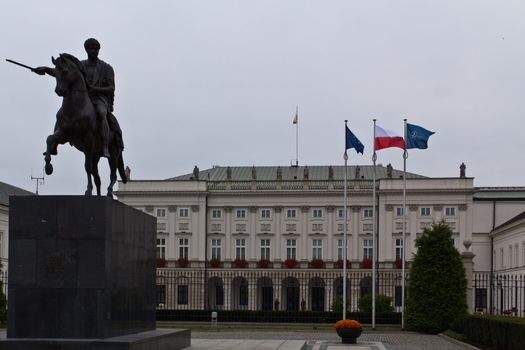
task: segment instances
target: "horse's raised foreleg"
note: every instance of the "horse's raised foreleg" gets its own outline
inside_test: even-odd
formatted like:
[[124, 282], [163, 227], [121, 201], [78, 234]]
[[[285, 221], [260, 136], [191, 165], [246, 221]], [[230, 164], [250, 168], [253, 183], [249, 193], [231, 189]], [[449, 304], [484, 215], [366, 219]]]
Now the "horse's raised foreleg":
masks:
[[51, 175], [53, 172], [53, 167], [51, 163], [51, 155], [57, 155], [57, 148], [58, 144], [62, 144], [66, 142], [66, 140], [63, 134], [60, 130], [55, 130], [54, 134], [48, 136], [46, 142], [47, 145], [46, 152], [44, 152], [45, 160], [45, 171], [47, 175]]
[[98, 163], [100, 159], [100, 157], [98, 156], [94, 156], [92, 160], [92, 173], [96, 188], [97, 194], [97, 196], [101, 196], [101, 181], [98, 169]]
[[108, 160], [109, 165], [110, 169], [110, 181], [109, 185], [107, 189], [107, 195], [109, 198], [113, 198], [113, 187], [116, 182], [117, 178], [117, 165], [118, 159], [116, 158], [120, 155], [113, 153], [112, 153]]
[[92, 195], [93, 184], [92, 183], [92, 157], [86, 153], [85, 154], [85, 169], [88, 181], [87, 190], [86, 188], [85, 195]]

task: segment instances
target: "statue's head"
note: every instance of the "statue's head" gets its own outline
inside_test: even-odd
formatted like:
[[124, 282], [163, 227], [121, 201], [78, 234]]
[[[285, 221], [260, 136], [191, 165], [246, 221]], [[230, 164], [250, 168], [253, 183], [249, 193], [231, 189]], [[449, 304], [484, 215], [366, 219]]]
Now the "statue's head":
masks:
[[90, 38], [85, 41], [84, 46], [89, 58], [94, 58], [98, 57], [98, 55], [100, 48], [100, 44], [97, 39], [92, 38]]

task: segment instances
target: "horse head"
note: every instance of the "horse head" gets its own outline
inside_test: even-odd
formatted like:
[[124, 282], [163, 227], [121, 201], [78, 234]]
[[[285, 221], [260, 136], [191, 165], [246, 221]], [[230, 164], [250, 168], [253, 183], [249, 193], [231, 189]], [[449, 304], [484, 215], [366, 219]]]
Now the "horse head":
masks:
[[55, 90], [58, 96], [66, 97], [70, 91], [74, 90], [79, 91], [86, 91], [83, 66], [79, 60], [71, 54], [63, 53], [56, 59], [52, 56], [52, 62], [55, 66], [55, 76], [57, 84]]

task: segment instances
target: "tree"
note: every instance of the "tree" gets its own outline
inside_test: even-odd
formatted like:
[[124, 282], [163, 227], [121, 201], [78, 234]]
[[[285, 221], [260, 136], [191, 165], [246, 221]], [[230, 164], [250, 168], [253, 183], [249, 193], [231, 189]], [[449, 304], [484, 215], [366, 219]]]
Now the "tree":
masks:
[[452, 243], [452, 232], [447, 224], [443, 221], [432, 225], [430, 229], [425, 229], [421, 237], [416, 239], [416, 246], [418, 251], [413, 260], [410, 268], [406, 307], [406, 323], [407, 329], [426, 333], [438, 333], [448, 329], [455, 318], [467, 313], [466, 294], [467, 281], [460, 254]]

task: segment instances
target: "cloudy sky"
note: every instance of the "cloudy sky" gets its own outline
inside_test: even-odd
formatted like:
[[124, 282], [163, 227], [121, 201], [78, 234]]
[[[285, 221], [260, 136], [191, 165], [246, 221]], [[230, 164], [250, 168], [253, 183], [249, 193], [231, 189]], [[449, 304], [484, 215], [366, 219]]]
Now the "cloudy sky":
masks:
[[[116, 113], [124, 132], [126, 148], [124, 154], [126, 165], [131, 166], [133, 179], [162, 179], [191, 172], [195, 164], [204, 169], [213, 166], [289, 165], [295, 155], [295, 127], [291, 121], [299, 105], [299, 165], [343, 165], [344, 119], [365, 145], [365, 156], [350, 154], [349, 164], [372, 164], [373, 117], [379, 126], [403, 133], [403, 118], [436, 132], [430, 139], [428, 150], [410, 151], [407, 170], [432, 177], [458, 177], [461, 161], [467, 164], [467, 175], [475, 177], [476, 186], [525, 186], [524, 129], [525, 119], [525, 1], [450, 0], [316, 1], [305, 0], [95, 1], [7, 1], [0, 12], [1, 56], [33, 66], [51, 65], [50, 58], [65, 51], [85, 60], [83, 41], [92, 36], [101, 42], [100, 58], [111, 64], [116, 72]], [[41, 176], [46, 136], [51, 133], [61, 100], [54, 92], [55, 78], [39, 76], [2, 60], [0, 67], [0, 94], [2, 113], [0, 120], [0, 181], [34, 191], [32, 176]], [[82, 154], [65, 144], [53, 160], [55, 171], [40, 189], [41, 194], [82, 194], [86, 186]], [[402, 168], [401, 149], [389, 149], [378, 152], [378, 162]], [[107, 164], [102, 160], [103, 185], [107, 185]]]

